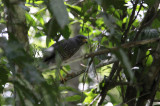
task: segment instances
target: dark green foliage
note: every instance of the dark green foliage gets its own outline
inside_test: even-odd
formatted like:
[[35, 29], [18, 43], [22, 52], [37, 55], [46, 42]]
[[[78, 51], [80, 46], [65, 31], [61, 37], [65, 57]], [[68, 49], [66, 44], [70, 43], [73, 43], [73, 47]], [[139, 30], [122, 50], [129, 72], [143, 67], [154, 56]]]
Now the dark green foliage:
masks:
[[48, 8], [50, 11], [52, 15], [52, 16], [56, 17], [56, 19], [59, 25], [62, 29], [67, 25], [69, 21], [68, 18], [68, 14], [66, 9], [66, 5], [65, 7], [63, 0], [46, 0]]
[[[44, 106], [53, 106], [68, 105], [68, 103], [75, 103], [74, 105], [81, 103], [84, 105], [105, 105], [110, 102], [114, 105], [127, 105], [131, 106], [135, 104], [142, 104], [146, 105], [147, 101], [150, 101], [150, 105], [152, 105], [152, 100], [160, 100], [159, 85], [159, 71], [160, 51], [159, 40], [160, 34], [159, 30], [160, 26], [160, 18], [158, 4], [158, 0], [64, 0], [38, 0], [20, 0], [15, 3], [11, 3], [7, 0], [0, 0], [0, 93], [4, 93], [9, 91], [13, 94], [7, 98], [0, 94], [0, 104], [3, 105], [15, 105], [17, 98], [14, 97], [15, 94], [18, 95], [21, 106], [26, 106], [30, 105], [37, 106], [37, 105]], [[52, 70], [47, 70], [43, 73], [41, 68], [46, 67], [41, 58], [41, 51], [50, 46], [57, 41], [59, 41], [61, 36], [66, 39], [75, 35], [80, 34], [87, 36], [88, 38], [88, 44], [84, 49], [89, 55], [91, 52], [91, 58], [84, 58], [85, 62], [80, 63], [83, 67], [72, 70], [72, 66], [68, 65], [61, 68], [60, 67], [62, 61], [57, 57], [57, 68]], [[10, 7], [14, 8], [18, 5], [26, 12], [19, 13], [19, 17], [25, 15], [25, 21], [21, 23], [17, 20], [13, 20], [9, 23], [8, 19], [12, 17], [7, 17], [10, 11], [5, 11]], [[22, 37], [16, 35], [16, 30], [19, 25], [19, 29], [26, 29], [30, 42], [24, 42], [29, 44], [27, 50], [25, 44], [20, 43], [19, 38]], [[64, 70], [70, 73], [75, 70], [78, 72], [84, 71], [85, 73], [81, 75], [74, 76], [74, 77], [70, 76], [72, 82], [68, 82], [62, 85], [60, 80], [59, 73], [61, 73], [64, 78], [68, 78], [65, 72], [61, 72]], [[73, 83], [75, 76], [77, 78], [80, 76], [78, 84], [74, 87], [68, 86]], [[77, 89], [79, 85], [87, 85], [87, 87], [80, 87], [87, 90], [80, 91]], [[9, 39], [4, 39], [5, 34], [9, 34]], [[7, 82], [12, 87], [4, 87]], [[17, 10], [16, 9], [10, 14], [15, 14]], [[11, 33], [9, 29], [13, 29], [15, 32]], [[151, 40], [155, 41], [147, 43], [145, 42]], [[46, 45], [43, 43], [45, 36]], [[93, 54], [99, 52], [98, 56]], [[73, 94], [67, 97], [65, 96], [69, 94]], [[24, 26], [26, 23], [27, 27]]]
[[150, 6], [154, 5], [154, 3], [158, 0], [145, 0], [144, 2]]
[[0, 93], [2, 93], [5, 85], [8, 81], [9, 71], [5, 65], [6, 64], [1, 63], [0, 68], [0, 73], [1, 71], [0, 78]]
[[53, 18], [49, 20], [47, 24], [46, 22], [45, 29], [44, 30], [47, 36], [47, 37], [51, 39], [51, 38], [56, 40], [56, 42], [59, 38], [61, 34], [64, 38], [68, 39], [70, 34], [70, 32], [68, 26], [65, 26], [62, 30], [60, 27], [57, 22], [55, 18]]
[[109, 6], [114, 6], [115, 9], [125, 10], [128, 8], [124, 5], [126, 4], [125, 1], [126, 0], [101, 0], [101, 5], [106, 9], [111, 7]]

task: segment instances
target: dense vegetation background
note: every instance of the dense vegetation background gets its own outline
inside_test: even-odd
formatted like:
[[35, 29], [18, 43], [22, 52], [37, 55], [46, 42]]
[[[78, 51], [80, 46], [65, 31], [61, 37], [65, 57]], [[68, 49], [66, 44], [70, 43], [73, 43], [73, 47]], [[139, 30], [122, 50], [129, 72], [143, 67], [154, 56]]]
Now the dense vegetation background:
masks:
[[[113, 105], [144, 106], [147, 104], [150, 106], [155, 105], [160, 102], [160, 36], [160, 15], [159, 0], [64, 0], [0, 0], [0, 94], [0, 104], [3, 105], [30, 106], [53, 106], [66, 105], [71, 106], [87, 104], [88, 105]], [[63, 38], [67, 39], [78, 34], [82, 34], [88, 37], [88, 44], [84, 46], [72, 60], [66, 62], [67, 64], [60, 68], [60, 64], [57, 64], [57, 69], [50, 70], [41, 60], [43, 49], [49, 47], [50, 45]], [[73, 72], [72, 76], [68, 76], [61, 70], [65, 70], [69, 73]], [[62, 82], [59, 74], [65, 79]]]

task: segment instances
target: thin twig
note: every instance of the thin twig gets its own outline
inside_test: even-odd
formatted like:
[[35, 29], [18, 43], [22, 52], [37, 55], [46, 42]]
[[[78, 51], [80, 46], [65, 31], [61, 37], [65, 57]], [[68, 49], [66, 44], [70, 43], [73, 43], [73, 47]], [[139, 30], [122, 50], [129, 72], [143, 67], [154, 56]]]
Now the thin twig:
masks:
[[84, 91], [84, 86], [88, 73], [90, 67], [93, 61], [93, 56], [89, 62], [88, 67], [87, 67], [85, 72], [83, 76], [83, 82], [82, 80], [83, 84], [83, 89]]
[[116, 59], [111, 59], [113, 60], [105, 61], [104, 62], [97, 65], [96, 64], [96, 68], [99, 68], [113, 63], [118, 60]]
[[98, 94], [89, 105], [90, 106], [92, 106], [95, 101], [100, 97], [100, 94]]
[[[159, 5], [156, 5], [160, 3], [159, 2], [158, 0], [156, 3], [155, 1], [156, 6], [149, 8], [146, 15], [145, 15], [144, 19], [141, 23], [141, 26], [140, 26], [138, 31], [136, 35], [135, 36], [133, 41], [135, 41], [138, 37], [141, 31], [152, 23], [154, 19], [158, 16], [158, 14], [160, 11], [160, 9], [158, 12], [157, 9]], [[149, 12], [153, 12], [151, 11], [154, 7], [155, 8], [155, 12], [156, 12], [153, 16], [152, 15], [150, 20], [146, 20], [150, 15], [149, 16], [147, 15], [151, 13]], [[147, 22], [146, 23], [146, 21], [147, 21]]]
[[130, 18], [127, 29], [125, 31], [122, 37], [122, 43], [124, 43], [127, 37], [127, 35], [131, 26], [134, 21], [134, 18], [137, 5], [139, 1], [140, 0], [136, 0], [135, 3], [134, 5], [133, 3], [133, 8]]
[[[63, 83], [76, 77], [80, 75], [85, 72], [86, 72], [85, 68], [84, 70], [82, 70], [76, 73], [72, 74], [72, 76], [67, 76], [63, 79], [65, 79], [65, 81], [63, 81]], [[112, 60], [114, 61], [109, 61], [98, 65], [96, 66], [95, 67], [95, 68], [99, 68], [105, 66], [103, 65], [108, 65], [113, 63], [117, 60]], [[87, 68], [88, 68], [88, 67], [87, 66]]]
[[63, 79], [66, 79], [62, 82], [60, 83], [65, 83], [65, 82], [74, 78], [80, 75], [86, 71], [84, 70], [80, 70], [82, 71], [79, 71], [71, 76], [68, 76]]
[[[121, 93], [123, 101], [124, 103], [125, 97], [124, 93], [125, 95], [124, 91], [124, 87], [121, 83], [120, 88], [121, 86]], [[120, 83], [122, 81], [121, 78], [120, 74], [119, 73], [119, 77]]]
[[133, 23], [136, 19], [139, 14], [140, 11], [143, 5], [143, 0], [142, 1], [140, 5], [139, 9], [135, 17], [132, 22]]
[[[131, 99], [124, 103], [122, 103], [115, 106], [123, 106], [121, 105], [126, 104], [135, 99], [138, 99], [135, 97]], [[139, 96], [139, 98], [146, 95], [150, 94], [150, 92], [148, 92], [144, 94]]]
[[85, 59], [88, 58], [103, 54], [109, 53], [109, 52], [117, 50], [120, 48], [130, 48], [135, 47], [140, 45], [144, 45], [150, 43], [156, 42], [156, 41], [160, 40], [160, 37], [156, 38], [155, 38], [144, 40], [131, 42], [123, 44], [120, 46], [119, 47], [107, 48], [103, 50], [98, 51], [88, 54], [87, 53], [84, 57]]

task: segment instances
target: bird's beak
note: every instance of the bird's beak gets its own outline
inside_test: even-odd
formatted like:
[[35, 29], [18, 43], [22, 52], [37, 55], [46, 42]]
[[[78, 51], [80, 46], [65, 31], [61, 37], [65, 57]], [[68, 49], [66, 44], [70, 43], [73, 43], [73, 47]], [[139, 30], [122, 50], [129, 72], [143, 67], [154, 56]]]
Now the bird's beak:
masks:
[[85, 43], [88, 43], [87, 39], [83, 39], [84, 44]]

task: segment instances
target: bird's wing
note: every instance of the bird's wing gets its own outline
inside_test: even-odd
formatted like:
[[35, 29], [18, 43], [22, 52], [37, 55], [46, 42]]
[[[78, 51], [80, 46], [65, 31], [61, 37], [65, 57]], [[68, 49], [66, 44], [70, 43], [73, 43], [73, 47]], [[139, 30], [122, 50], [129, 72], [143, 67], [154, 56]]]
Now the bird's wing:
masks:
[[64, 60], [68, 59], [69, 58], [75, 54], [76, 52], [77, 50], [78, 52], [79, 46], [75, 40], [76, 39], [71, 39], [73, 38], [66, 40], [64, 40], [62, 44], [61, 42], [60, 45], [58, 49], [57, 49], [60, 54]]
[[[65, 44], [66, 40], [63, 40], [59, 42], [54, 44], [48, 48], [43, 51], [44, 56], [43, 57], [43, 61], [47, 63], [53, 62], [54, 64], [55, 61], [56, 51], [61, 45], [63, 48], [63, 41]], [[59, 45], [60, 45], [60, 46], [59, 47]]]
[[73, 38], [71, 38], [67, 40], [63, 40], [61, 41], [56, 43], [47, 49], [45, 51], [47, 52], [45, 58], [44, 57], [44, 62], [49, 62], [50, 64], [50, 60], [52, 62], [55, 62], [55, 56], [57, 51], [60, 55], [62, 59], [62, 60], [66, 60], [73, 56], [79, 49], [81, 45]]
[[[43, 61], [45, 62], [49, 62], [50, 60], [55, 58], [55, 52], [54, 48], [55, 50], [54, 45], [52, 45], [52, 46], [44, 50], [44, 54], [43, 58], [44, 56]], [[53, 59], [53, 61], [54, 61], [54, 60]]]

